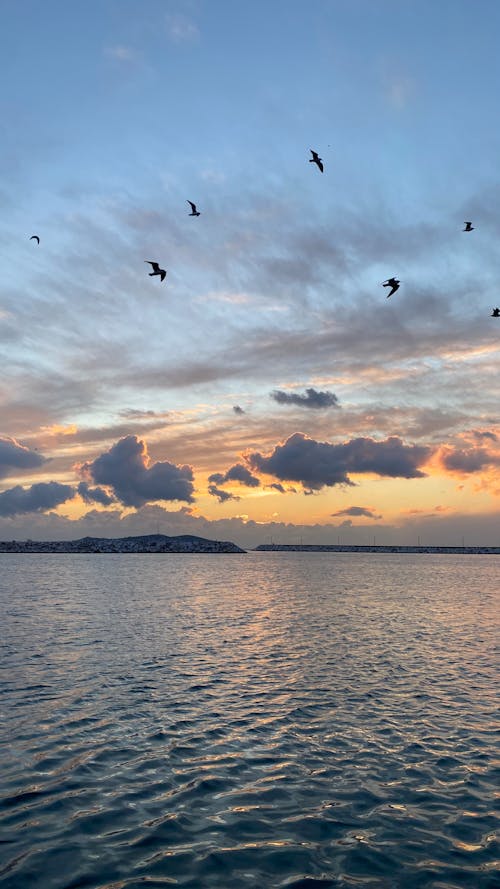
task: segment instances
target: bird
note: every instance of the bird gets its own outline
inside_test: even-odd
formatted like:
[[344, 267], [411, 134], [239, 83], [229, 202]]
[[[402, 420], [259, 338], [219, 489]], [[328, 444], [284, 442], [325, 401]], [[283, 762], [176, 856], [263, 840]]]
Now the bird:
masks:
[[38, 235], [34, 235], [30, 237], [30, 240], [35, 239], [39, 245], [40, 242], [40, 239]]
[[491, 317], [500, 317], [500, 308], [496, 307], [497, 308], [494, 308], [492, 312]]
[[162, 282], [166, 276], [167, 272], [159, 267], [158, 263], [154, 261], [144, 261], [152, 266], [153, 270], [148, 276], [153, 276], [160, 275]]
[[319, 170], [323, 173], [324, 168], [323, 166], [322, 159], [319, 157], [317, 152], [311, 149], [311, 154], [313, 155], [311, 159], [309, 159], [309, 162], [314, 163], [318, 166]]
[[197, 210], [196, 206], [192, 201], [188, 200], [187, 199], [187, 203], [189, 203], [191, 207], [191, 211], [190, 216], [200, 216], [200, 212], [198, 211]]
[[384, 281], [382, 286], [387, 287], [389, 286], [393, 289], [387, 294], [387, 298], [388, 298], [399, 289], [400, 281], [394, 277], [390, 277], [385, 283]]
[[464, 222], [465, 228], [462, 230], [465, 232], [469, 232], [473, 230], [475, 228], [474, 227], [470, 221], [466, 221]]

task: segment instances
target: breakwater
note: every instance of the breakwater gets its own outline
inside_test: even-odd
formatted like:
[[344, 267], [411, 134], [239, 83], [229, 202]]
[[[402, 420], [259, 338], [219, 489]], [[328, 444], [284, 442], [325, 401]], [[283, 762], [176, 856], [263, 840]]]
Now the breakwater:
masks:
[[500, 554], [500, 547], [482, 546], [437, 546], [385, 545], [357, 545], [329, 544], [325, 545], [307, 544], [290, 545], [273, 543], [271, 544], [262, 544], [256, 547], [255, 551], [288, 552], [346, 552], [359, 553], [436, 554], [451, 554], [455, 555], [462, 554]]

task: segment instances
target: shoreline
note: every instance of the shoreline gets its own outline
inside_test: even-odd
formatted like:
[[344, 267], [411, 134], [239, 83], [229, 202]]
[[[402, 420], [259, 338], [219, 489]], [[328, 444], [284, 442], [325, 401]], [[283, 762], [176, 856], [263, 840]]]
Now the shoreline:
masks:
[[247, 552], [231, 542], [212, 540], [191, 535], [181, 535], [174, 537], [158, 534], [116, 538], [103, 538], [87, 537], [76, 540], [44, 541], [27, 540], [23, 541], [0, 541], [0, 553], [14, 553], [18, 554], [35, 553], [92, 553], [96, 554], [105, 553], [205, 553], [244, 553]]
[[163, 535], [145, 535], [136, 537], [114, 538], [83, 538], [78, 540], [48, 541], [23, 540], [0, 541], [0, 553], [10, 554], [63, 553], [67, 554], [90, 553], [97, 554], [116, 553], [128, 554], [135, 553], [150, 554], [158, 553], [245, 554], [249, 552], [361, 553], [382, 554], [407, 554], [500, 555], [500, 546], [453, 546], [324, 544], [262, 544], [246, 550], [229, 541], [210, 540], [189, 535], [170, 537]]

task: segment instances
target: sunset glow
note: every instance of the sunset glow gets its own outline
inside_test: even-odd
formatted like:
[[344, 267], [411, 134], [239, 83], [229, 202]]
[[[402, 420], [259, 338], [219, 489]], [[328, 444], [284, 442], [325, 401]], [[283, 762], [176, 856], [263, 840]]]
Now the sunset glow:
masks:
[[[500, 320], [491, 314], [500, 299], [497, 87], [500, 65], [496, 44], [500, 14], [495, 4], [452, 4], [421, 3], [322, 1], [307, 9], [297, 4], [256, 2], [238, 14], [230, 2], [149, 2], [147, 17], [137, 5], [88, 2], [82, 9], [56, 0], [49, 21], [43, 6], [31, 5], [28, 29], [21, 8], [6, 4], [1, 52], [11, 86], [3, 105], [9, 119], [0, 160], [2, 179], [0, 336], [3, 359], [0, 441], [0, 538], [61, 538], [155, 531], [223, 537], [248, 547], [271, 537], [287, 542], [412, 542], [498, 544], [500, 505], [500, 425], [497, 383], [500, 371]], [[393, 275], [402, 283], [389, 300], [381, 283]], [[149, 259], [168, 271], [165, 281], [150, 276]], [[309, 161], [312, 148], [323, 158], [324, 173]], [[195, 201], [201, 216], [190, 218], [188, 200]], [[435, 53], [429, 34], [439, 34], [441, 50]]]

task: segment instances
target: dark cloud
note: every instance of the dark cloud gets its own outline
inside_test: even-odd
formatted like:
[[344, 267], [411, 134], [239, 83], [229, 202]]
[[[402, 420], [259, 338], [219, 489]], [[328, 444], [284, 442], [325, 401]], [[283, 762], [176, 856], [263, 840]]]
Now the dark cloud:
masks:
[[312, 388], [307, 388], [305, 394], [289, 393], [282, 390], [275, 390], [270, 393], [270, 397], [280, 404], [287, 404], [314, 409], [326, 409], [330, 407], [340, 408], [337, 397], [334, 393], [327, 391], [319, 391]]
[[73, 498], [76, 490], [71, 486], [52, 481], [48, 483], [37, 483], [28, 488], [18, 485], [0, 494], [0, 516], [7, 517], [19, 514], [28, 513], [53, 509], [62, 503]]
[[256, 487], [260, 486], [260, 482], [258, 478], [253, 475], [248, 469], [248, 468], [239, 463], [232, 466], [225, 474], [219, 473], [214, 473], [210, 475], [208, 481], [221, 485], [230, 482], [236, 482], [249, 487]]
[[238, 496], [219, 488], [217, 488], [215, 484], [210, 484], [208, 487], [209, 494], [215, 497], [222, 503], [231, 500], [240, 500], [239, 496]]
[[102, 454], [91, 463], [86, 463], [79, 467], [81, 474], [97, 484], [111, 487], [115, 495], [124, 505], [139, 507], [149, 502], [161, 500], [173, 500], [193, 502], [193, 473], [190, 466], [177, 466], [168, 462], [155, 462], [151, 466], [145, 442], [132, 435], [118, 441], [109, 451]]
[[479, 472], [490, 466], [500, 466], [500, 454], [493, 453], [483, 448], [470, 448], [464, 449], [458, 448], [446, 447], [441, 450], [441, 461], [443, 466], [449, 471], [463, 473], [465, 474]]
[[213, 473], [209, 476], [208, 481], [215, 484], [223, 484], [225, 478], [224, 474], [220, 473]]
[[371, 509], [363, 507], [356, 506], [352, 506], [345, 509], [332, 513], [332, 517], [353, 516], [364, 516], [370, 518], [376, 519], [380, 519], [383, 517], [380, 515], [376, 515]]
[[498, 441], [498, 437], [494, 432], [488, 431], [475, 430], [471, 433], [475, 439], [479, 441], [484, 441], [482, 440], [487, 439], [495, 442]]
[[425, 475], [418, 467], [426, 462], [432, 452], [430, 448], [414, 445], [407, 446], [397, 437], [391, 437], [382, 442], [367, 438], [357, 438], [342, 444], [333, 444], [315, 441], [301, 433], [295, 433], [283, 444], [277, 445], [269, 456], [257, 452], [249, 454], [245, 458], [252, 469], [274, 476], [281, 480], [301, 482], [306, 490], [318, 490], [324, 486], [352, 485], [347, 473], [369, 473], [390, 477], [419, 478]]
[[77, 492], [86, 503], [100, 503], [101, 505], [108, 506], [115, 502], [115, 498], [111, 496], [102, 487], [95, 487], [91, 488], [86, 482], [83, 481], [78, 484]]
[[46, 461], [44, 457], [24, 446], [14, 439], [9, 437], [0, 437], [0, 477], [4, 477], [13, 472], [26, 469], [32, 469], [43, 465]]
[[160, 417], [162, 419], [167, 418], [170, 412], [163, 412], [159, 413], [153, 410], [148, 410], [127, 408], [119, 411], [120, 416], [130, 420], [139, 420], [156, 418]]
[[233, 408], [234, 413], [238, 415], [242, 415], [246, 413], [245, 412], [239, 405], [234, 405]]

